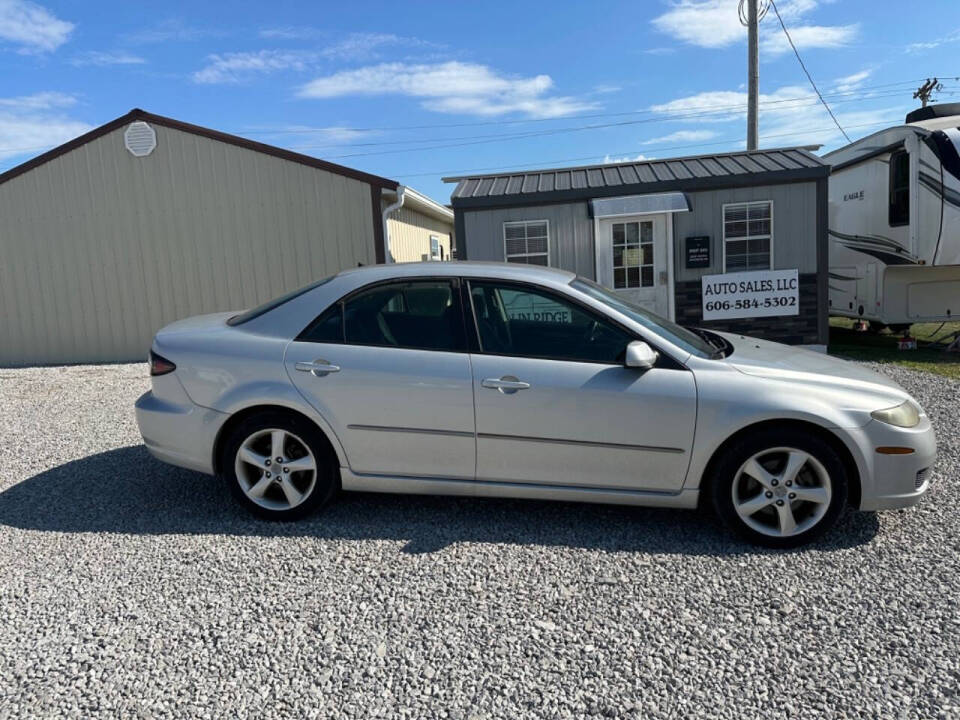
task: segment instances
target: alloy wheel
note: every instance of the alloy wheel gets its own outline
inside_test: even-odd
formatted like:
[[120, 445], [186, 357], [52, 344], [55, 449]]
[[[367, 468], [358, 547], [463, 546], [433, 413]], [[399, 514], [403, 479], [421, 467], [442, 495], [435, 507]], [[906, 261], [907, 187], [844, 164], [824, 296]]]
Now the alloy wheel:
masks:
[[829, 474], [819, 460], [808, 452], [791, 447], [777, 447], [756, 452], [737, 470], [732, 487], [732, 497], [734, 509], [741, 520], [754, 531], [770, 537], [788, 537], [798, 535], [814, 527], [826, 515], [832, 496], [832, 487]]
[[235, 462], [236, 479], [247, 498], [261, 507], [271, 510], [289, 510], [300, 505], [311, 495], [317, 481], [317, 462], [308, 445], [298, 436], [286, 430], [275, 428], [267, 428], [253, 433], [244, 440], [237, 452]]

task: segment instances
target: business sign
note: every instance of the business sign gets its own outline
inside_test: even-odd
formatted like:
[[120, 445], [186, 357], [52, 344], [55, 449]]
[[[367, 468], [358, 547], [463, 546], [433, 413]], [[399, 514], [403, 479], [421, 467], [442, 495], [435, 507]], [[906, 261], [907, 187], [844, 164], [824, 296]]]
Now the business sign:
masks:
[[702, 303], [703, 319], [708, 320], [776, 316], [799, 315], [799, 298], [798, 269], [789, 270], [757, 271], [702, 276]]
[[694, 268], [704, 268], [710, 266], [710, 236], [691, 236], [685, 238], [685, 267], [689, 269]]

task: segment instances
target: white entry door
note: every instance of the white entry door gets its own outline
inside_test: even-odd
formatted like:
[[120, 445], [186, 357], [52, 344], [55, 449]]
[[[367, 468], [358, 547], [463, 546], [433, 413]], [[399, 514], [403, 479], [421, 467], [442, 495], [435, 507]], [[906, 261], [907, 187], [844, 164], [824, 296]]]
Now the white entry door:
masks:
[[596, 270], [597, 282], [624, 295], [644, 307], [664, 317], [669, 317], [669, 287], [667, 271], [667, 228], [666, 215], [658, 214], [602, 219], [598, 221], [599, 230], [596, 246]]

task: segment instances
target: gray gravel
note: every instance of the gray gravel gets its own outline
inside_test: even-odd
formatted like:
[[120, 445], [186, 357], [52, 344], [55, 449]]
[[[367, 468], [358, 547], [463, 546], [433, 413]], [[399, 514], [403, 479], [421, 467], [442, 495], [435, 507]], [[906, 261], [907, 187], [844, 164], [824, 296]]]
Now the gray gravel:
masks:
[[155, 463], [140, 446], [131, 404], [148, 385], [144, 365], [0, 371], [0, 718], [38, 716], [457, 718], [581, 717], [664, 718], [694, 717], [777, 718], [819, 717], [950, 718], [960, 717], [960, 524], [957, 477], [960, 437], [960, 382], [892, 367], [883, 368], [914, 393], [935, 419], [941, 452], [929, 498], [918, 509], [877, 514], [848, 513], [837, 530], [811, 549], [784, 554], [744, 547], [695, 512], [541, 503], [367, 495], [347, 496], [324, 513], [294, 526], [253, 521], [212, 478]]

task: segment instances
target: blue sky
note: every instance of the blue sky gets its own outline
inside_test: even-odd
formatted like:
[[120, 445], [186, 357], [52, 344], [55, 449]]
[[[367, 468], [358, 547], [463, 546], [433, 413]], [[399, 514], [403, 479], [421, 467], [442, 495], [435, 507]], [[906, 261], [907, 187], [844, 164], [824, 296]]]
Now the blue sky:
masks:
[[[445, 202], [452, 188], [440, 181], [441, 175], [734, 150], [743, 147], [746, 63], [745, 31], [738, 22], [736, 0], [671, 0], [564, 2], [284, 2], [42, 3], [0, 0], [0, 170], [6, 169], [136, 107], [289, 148], [399, 180]], [[960, 101], [960, 66], [960, 4], [952, 0], [925, 3], [923, 13], [905, 12], [902, 0], [780, 0], [778, 7], [813, 76], [852, 139], [897, 122], [916, 104], [910, 94], [924, 76], [939, 75], [946, 86], [940, 101]], [[761, 146], [822, 143], [828, 150], [844, 141], [816, 100], [771, 10], [761, 24]]]

